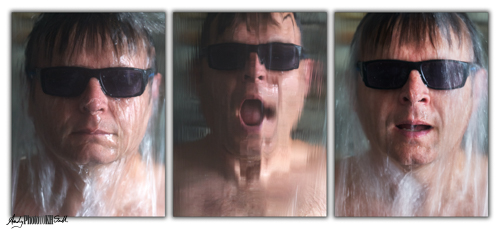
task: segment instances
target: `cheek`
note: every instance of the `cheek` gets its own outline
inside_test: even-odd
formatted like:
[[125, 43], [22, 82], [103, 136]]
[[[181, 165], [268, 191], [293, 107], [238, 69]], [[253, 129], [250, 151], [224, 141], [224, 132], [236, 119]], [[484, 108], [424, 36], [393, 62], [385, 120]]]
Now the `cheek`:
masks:
[[205, 74], [201, 87], [203, 92], [201, 96], [204, 104], [208, 104], [209, 108], [209, 112], [214, 112], [218, 117], [221, 114], [225, 114], [229, 108], [232, 95], [235, 91], [236, 85], [236, 80], [234, 74], [226, 74], [222, 73], [218, 74]]
[[145, 91], [143, 95], [135, 98], [119, 99], [110, 98], [110, 106], [109, 106], [111, 113], [119, 128], [119, 135], [122, 136], [122, 147], [132, 148], [134, 149], [138, 147], [144, 136], [151, 113], [151, 105], [147, 98], [149, 98], [148, 91]]
[[392, 110], [391, 104], [398, 102], [393, 99], [394, 95], [390, 94], [390, 91], [383, 91], [366, 88], [363, 84], [362, 86], [358, 86], [357, 94], [356, 111], [360, 120], [361, 124], [369, 138], [376, 136], [382, 137], [384, 134], [379, 132], [384, 132], [387, 127], [386, 127], [390, 114]]
[[[280, 98], [280, 107], [282, 120], [285, 121], [288, 126], [292, 126], [297, 122], [300, 117], [302, 109], [304, 104], [305, 90], [305, 82], [301, 81], [298, 76], [291, 76], [279, 75], [277, 78], [283, 79], [277, 83], [277, 92]], [[281, 72], [276, 74], [282, 74]]]
[[72, 116], [73, 110], [77, 109], [77, 106], [74, 101], [62, 98], [54, 97], [46, 95], [40, 91], [36, 93], [34, 99], [32, 103], [31, 115], [33, 119], [37, 133], [44, 138], [60, 138], [61, 135], [65, 136], [71, 131], [68, 127], [67, 123], [69, 122]]
[[301, 83], [298, 79], [289, 77], [285, 77], [279, 84], [279, 90], [282, 98], [282, 102], [289, 107], [297, 106], [298, 107], [303, 100], [304, 96], [301, 89]]
[[[461, 88], [463, 89], [442, 92], [440, 95], [436, 96], [434, 100], [436, 104], [442, 124], [443, 131], [446, 132], [446, 135], [461, 136], [463, 135], [467, 127], [472, 111], [472, 99], [471, 94], [467, 92], [470, 91], [470, 88]], [[461, 139], [461, 137], [453, 137], [450, 139]]]

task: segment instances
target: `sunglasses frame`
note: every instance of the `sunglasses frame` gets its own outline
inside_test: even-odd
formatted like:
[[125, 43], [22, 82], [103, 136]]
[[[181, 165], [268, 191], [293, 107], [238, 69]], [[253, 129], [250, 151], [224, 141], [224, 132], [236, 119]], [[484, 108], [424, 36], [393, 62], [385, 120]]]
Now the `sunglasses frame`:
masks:
[[[364, 82], [365, 86], [370, 88], [387, 90], [396, 89], [403, 87], [406, 83], [412, 70], [417, 70], [419, 73], [422, 80], [427, 87], [432, 89], [439, 90], [451, 90], [461, 88], [464, 86], [467, 80], [468, 76], [473, 74], [467, 74], [474, 72], [477, 65], [473, 63], [454, 60], [444, 59], [439, 59], [429, 60], [418, 62], [414, 62], [398, 60], [390, 59], [383, 59], [379, 60], [375, 60], [362, 62], [361, 60], [356, 63], [356, 70], [360, 71]], [[404, 83], [400, 86], [392, 88], [385, 88], [370, 86], [367, 77], [367, 65], [378, 62], [387, 62], [400, 63], [405, 65], [409, 70]], [[441, 88], [430, 86], [429, 85], [425, 75], [423, 74], [422, 67], [423, 64], [431, 62], [439, 62], [453, 62], [462, 64], [463, 68], [463, 74], [462, 83], [457, 86], [449, 88]]]
[[[154, 77], [155, 73], [155, 68], [144, 69], [123, 67], [116, 67], [97, 69], [93, 69], [81, 67], [65, 66], [61, 66], [59, 67], [35, 68], [28, 72], [28, 77], [31, 81], [36, 76], [40, 78], [42, 90], [45, 94], [54, 96], [63, 97], [76, 97], [81, 95], [85, 90], [91, 78], [96, 78], [99, 82], [101, 89], [105, 95], [115, 98], [126, 98], [139, 96], [143, 94], [148, 83], [150, 78]], [[64, 69], [71, 70], [71, 69], [83, 72], [82, 76], [86, 77], [85, 81], [86, 83], [85, 87], [80, 93], [72, 95], [59, 95], [56, 93], [51, 93], [47, 88], [46, 90], [44, 82], [48, 76], [42, 75], [42, 71], [51, 70], [54, 69]], [[114, 95], [109, 92], [104, 85], [102, 78], [103, 75], [102, 72], [109, 71], [112, 70], [127, 70], [138, 71], [142, 73], [142, 81], [141, 90], [133, 95], [119, 96]]]
[[[210, 45], [206, 47], [201, 50], [200, 57], [207, 57], [208, 64], [210, 68], [218, 70], [236, 70], [243, 69], [248, 58], [248, 54], [254, 52], [258, 55], [260, 63], [265, 65], [266, 69], [270, 70], [281, 71], [287, 71], [299, 68], [300, 60], [307, 58], [306, 57], [304, 47], [290, 43], [272, 42], [268, 43], [255, 45], [240, 43], [222, 43]], [[263, 49], [269, 49], [276, 45], [291, 46], [295, 48], [295, 52], [298, 58], [297, 63], [293, 66], [289, 68], [271, 68], [270, 64], [261, 53]], [[237, 45], [245, 47], [246, 50], [244, 54], [245, 58], [245, 61], [241, 63], [237, 63], [237, 66], [229, 68], [217, 68], [214, 63], [212, 55], [212, 51], [219, 46], [225, 46], [228, 45]]]

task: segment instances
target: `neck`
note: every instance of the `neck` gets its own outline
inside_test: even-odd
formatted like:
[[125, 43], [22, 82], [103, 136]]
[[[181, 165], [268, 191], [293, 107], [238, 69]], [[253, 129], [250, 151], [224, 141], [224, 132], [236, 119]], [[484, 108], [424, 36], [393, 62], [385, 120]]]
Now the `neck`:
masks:
[[207, 148], [215, 149], [218, 153], [219, 159], [215, 159], [222, 161], [219, 165], [223, 168], [223, 172], [225, 176], [231, 179], [235, 179], [241, 188], [242, 187], [259, 183], [267, 182], [271, 174], [278, 172], [284, 172], [289, 170], [292, 160], [291, 145], [292, 139], [281, 139], [276, 148], [270, 152], [264, 152], [255, 157], [242, 157], [240, 152], [230, 152], [223, 144], [217, 144], [214, 136], [207, 136], [206, 140], [208, 144], [215, 144]]
[[[54, 181], [52, 187], [52, 193], [62, 195], [61, 201], [62, 205], [57, 213], [72, 216], [77, 215], [92, 214], [96, 215], [94, 211], [101, 211], [95, 203], [105, 206], [110, 206], [104, 203], [111, 200], [118, 190], [125, 179], [133, 178], [135, 169], [141, 160], [139, 153], [132, 155], [107, 164], [100, 164], [78, 165], [69, 163], [53, 158], [51, 160], [55, 169], [54, 174]], [[107, 208], [106, 211], [109, 212]]]
[[444, 183], [454, 182], [451, 180], [457, 178], [457, 172], [461, 171], [463, 167], [465, 158], [463, 150], [459, 146], [445, 155], [443, 155], [432, 162], [428, 164], [418, 166], [410, 167], [410, 170], [405, 171], [408, 173], [411, 173], [420, 183], [430, 188], [430, 189], [434, 189], [438, 186], [443, 186]]
[[389, 192], [392, 198], [399, 196], [406, 196], [412, 193], [417, 196], [421, 196], [425, 203], [437, 203], [430, 200], [440, 200], [444, 197], [452, 195], [460, 187], [460, 182], [463, 177], [460, 173], [463, 167], [465, 159], [463, 150], [459, 146], [442, 155], [432, 162], [424, 165], [403, 166], [385, 154], [377, 153], [370, 153], [370, 161], [374, 163], [372, 165], [381, 175], [380, 180], [385, 186], [390, 188]]

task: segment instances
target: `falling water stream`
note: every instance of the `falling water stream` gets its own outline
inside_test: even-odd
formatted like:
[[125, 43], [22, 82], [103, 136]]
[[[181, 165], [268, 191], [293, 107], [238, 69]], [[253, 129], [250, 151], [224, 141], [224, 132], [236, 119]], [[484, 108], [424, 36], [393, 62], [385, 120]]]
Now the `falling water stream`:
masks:
[[[440, 37], [434, 40], [434, 48], [423, 38], [424, 44], [415, 49], [415, 43], [404, 43], [396, 48], [394, 44], [375, 54], [363, 54], [363, 50], [359, 50], [360, 56], [355, 56], [357, 44], [353, 45], [350, 50], [344, 46], [336, 46], [335, 97], [335, 216], [488, 216], [488, 66], [485, 50], [481, 45], [482, 40], [473, 41], [476, 48], [472, 50], [468, 32], [463, 32], [461, 47], [458, 43], [455, 30], [450, 30], [446, 23], [448, 15], [437, 14], [433, 16], [436, 20], [438, 34], [451, 34], [451, 41]], [[464, 87], [451, 90], [438, 90], [427, 88], [415, 70], [411, 72], [405, 86], [397, 89], [367, 89], [354, 62], [360, 60], [364, 61], [382, 59], [396, 59], [416, 62], [435, 59], [450, 59], [477, 63], [471, 68], [467, 69], [468, 79]], [[426, 130], [432, 137], [410, 137], [404, 142], [390, 131], [410, 133], [406, 136], [414, 136]], [[336, 14], [336, 38], [341, 42], [343, 33], [342, 14]], [[414, 122], [408, 129], [393, 124], [406, 119]], [[373, 14], [368, 21], [380, 21], [379, 15]], [[401, 158], [408, 154], [413, 159], [409, 162]], [[411, 106], [412, 96], [421, 96]], [[451, 70], [444, 68], [441, 73], [447, 74]], [[398, 31], [388, 35], [398, 37]], [[469, 119], [467, 115], [468, 111], [472, 111]], [[430, 126], [417, 126], [423, 123]], [[358, 37], [357, 41], [371, 39], [362, 39]], [[479, 35], [479, 39], [487, 38]]]

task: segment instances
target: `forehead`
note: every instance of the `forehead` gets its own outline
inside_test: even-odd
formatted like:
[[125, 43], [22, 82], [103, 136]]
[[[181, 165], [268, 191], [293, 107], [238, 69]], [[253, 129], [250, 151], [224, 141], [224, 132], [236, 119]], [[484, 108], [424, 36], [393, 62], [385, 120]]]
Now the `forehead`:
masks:
[[393, 59], [416, 62], [435, 59], [447, 59], [468, 62], [474, 62], [474, 55], [470, 38], [462, 36], [461, 41], [456, 34], [452, 33], [449, 40], [440, 35], [439, 29], [437, 35], [432, 41], [428, 36], [422, 42], [401, 42], [400, 35], [398, 31], [393, 32], [390, 45], [386, 48], [379, 48], [375, 53], [366, 53], [361, 55], [361, 60], [363, 61], [379, 59]]
[[447, 13], [432, 13], [384, 14], [367, 14], [356, 31], [356, 36], [355, 40], [359, 40], [359, 48], [357, 54], [360, 60], [381, 59], [397, 59], [409, 61], [420, 61], [432, 59], [451, 59], [470, 62], [474, 60], [471, 36], [469, 29], [465, 21], [468, 18], [462, 18], [459, 14]]
[[[210, 29], [210, 38], [211, 44], [234, 42], [238, 43], [255, 44], [260, 44], [273, 42], [292, 43], [297, 45], [301, 45], [301, 37], [300, 30], [292, 13], [271, 13], [267, 20], [259, 14], [253, 15], [256, 17], [247, 16], [246, 20], [242, 20], [237, 17], [232, 25], [227, 27], [222, 34], [217, 34], [215, 29], [216, 25], [212, 25]], [[216, 20], [213, 24], [220, 23]]]
[[53, 53], [52, 58], [38, 58], [37, 67], [68, 66], [74, 66], [90, 68], [128, 67], [146, 69], [149, 65], [149, 58], [145, 46], [142, 42], [138, 42], [132, 49], [125, 43], [120, 47], [115, 47], [110, 39], [104, 39], [104, 45], [103, 40], [99, 39], [92, 40], [84, 39], [82, 43], [74, 42], [74, 38], [70, 38], [70, 43], [73, 41], [74, 48], [68, 48], [61, 52], [56, 50], [52, 50]]

